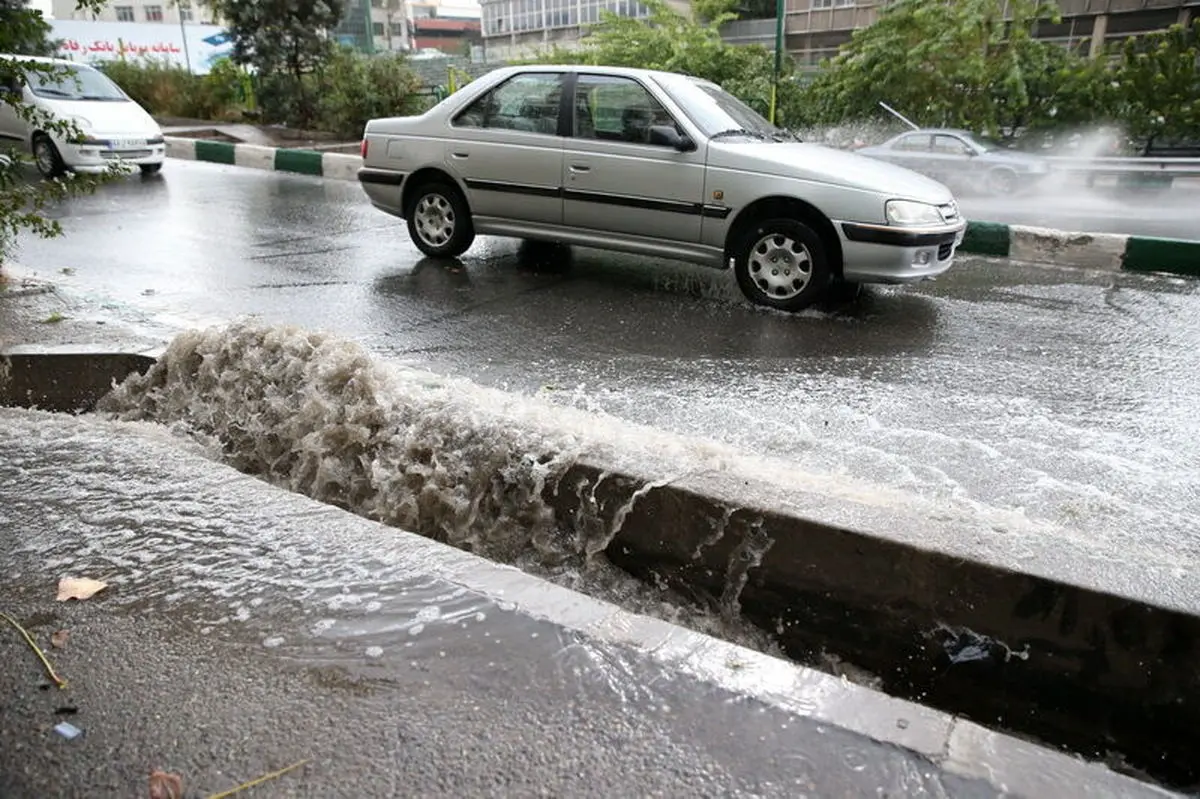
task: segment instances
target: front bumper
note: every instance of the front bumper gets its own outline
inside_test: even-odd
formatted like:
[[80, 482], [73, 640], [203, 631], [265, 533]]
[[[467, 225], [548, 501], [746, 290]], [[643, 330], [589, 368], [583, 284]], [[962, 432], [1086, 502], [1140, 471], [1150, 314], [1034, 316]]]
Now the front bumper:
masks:
[[76, 170], [101, 170], [118, 161], [134, 165], [162, 164], [166, 157], [166, 145], [162, 136], [148, 138], [143, 137], [111, 138], [89, 138], [81, 142], [55, 141], [57, 147], [65, 165]]
[[843, 254], [843, 276], [846, 281], [872, 283], [906, 283], [932, 278], [944, 273], [952, 265], [955, 253], [964, 238], [966, 227], [965, 219], [953, 223], [936, 227], [908, 228], [886, 225], [845, 222], [837, 223]]

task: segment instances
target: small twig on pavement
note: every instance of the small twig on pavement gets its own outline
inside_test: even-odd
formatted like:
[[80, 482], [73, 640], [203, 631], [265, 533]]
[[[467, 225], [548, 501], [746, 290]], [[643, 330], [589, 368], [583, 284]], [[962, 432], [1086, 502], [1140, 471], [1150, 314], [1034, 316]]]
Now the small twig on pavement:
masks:
[[244, 790], [258, 785], [281, 776], [304, 765], [310, 761], [307, 758], [277, 771], [266, 774], [260, 777], [242, 784], [230, 790], [210, 795], [207, 799], [224, 799]]
[[61, 690], [67, 688], [67, 681], [58, 676], [53, 667], [44, 653], [31, 636], [16, 620], [6, 613], [0, 611], [0, 616], [7, 621], [20, 632], [23, 637], [39, 658], [44, 666], [46, 671], [50, 677]]

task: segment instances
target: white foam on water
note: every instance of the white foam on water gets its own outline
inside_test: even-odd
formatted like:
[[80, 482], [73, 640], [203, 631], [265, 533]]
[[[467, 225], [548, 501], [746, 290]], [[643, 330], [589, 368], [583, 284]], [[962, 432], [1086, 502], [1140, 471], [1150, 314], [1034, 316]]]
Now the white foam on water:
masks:
[[[572, 464], [586, 457], [593, 463], [636, 464], [639, 477], [660, 483], [692, 473], [714, 473], [781, 490], [781, 496], [809, 496], [935, 520], [984, 549], [1018, 562], [1050, 534], [1062, 536], [1062, 531], [1028, 518], [1022, 511], [991, 508], [968, 500], [922, 497], [899, 488], [867, 484], [842, 473], [811, 474], [796, 463], [746, 454], [727, 444], [677, 435], [534, 397], [523, 396], [374, 359], [357, 344], [323, 333], [246, 322], [180, 334], [146, 375], [131, 377], [100, 402], [97, 410], [120, 419], [177, 425], [201, 435], [206, 448], [219, 441], [223, 457], [237, 468], [316, 499], [511, 564], [626, 607], [760, 649], [773, 649], [768, 635], [740, 620], [736, 587], [707, 606], [658, 586], [647, 585], [608, 563], [603, 553], [625, 515], [618, 512], [615, 523], [597, 518], [563, 528], [543, 498]], [[986, 447], [964, 445], [964, 457], [995, 457]], [[729, 573], [730, 584], [742, 584], [746, 575]], [[929, 478], [915, 470], [907, 482]], [[342, 599], [357, 603], [375, 596]]]

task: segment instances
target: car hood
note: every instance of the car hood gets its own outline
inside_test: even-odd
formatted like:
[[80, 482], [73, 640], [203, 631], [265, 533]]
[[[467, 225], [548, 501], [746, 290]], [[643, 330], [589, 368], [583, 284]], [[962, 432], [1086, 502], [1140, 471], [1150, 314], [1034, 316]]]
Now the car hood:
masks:
[[710, 144], [708, 159], [709, 166], [738, 170], [754, 171], [823, 183], [831, 183], [887, 195], [897, 199], [909, 199], [935, 204], [949, 203], [954, 199], [950, 190], [941, 183], [906, 168], [857, 154], [809, 143], [778, 143], [758, 142], [741, 144], [718, 142]]
[[[112, 136], [122, 136], [132, 138], [154, 138], [162, 135], [161, 129], [151, 116], [135, 101], [90, 101], [46, 100], [42, 98], [40, 104], [62, 119], [75, 118], [84, 135], [97, 138]], [[87, 120], [85, 125], [80, 119]]]

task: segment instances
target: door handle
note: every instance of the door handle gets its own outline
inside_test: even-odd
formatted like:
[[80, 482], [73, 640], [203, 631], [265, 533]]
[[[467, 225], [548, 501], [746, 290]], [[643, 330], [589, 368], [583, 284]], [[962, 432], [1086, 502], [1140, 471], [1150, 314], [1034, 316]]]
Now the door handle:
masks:
[[469, 157], [469, 153], [465, 152], [452, 152], [451, 154], [452, 158], [459, 159], [465, 159]]
[[570, 171], [576, 173], [585, 173], [590, 171], [591, 167], [587, 165], [572, 164], [569, 168]]

